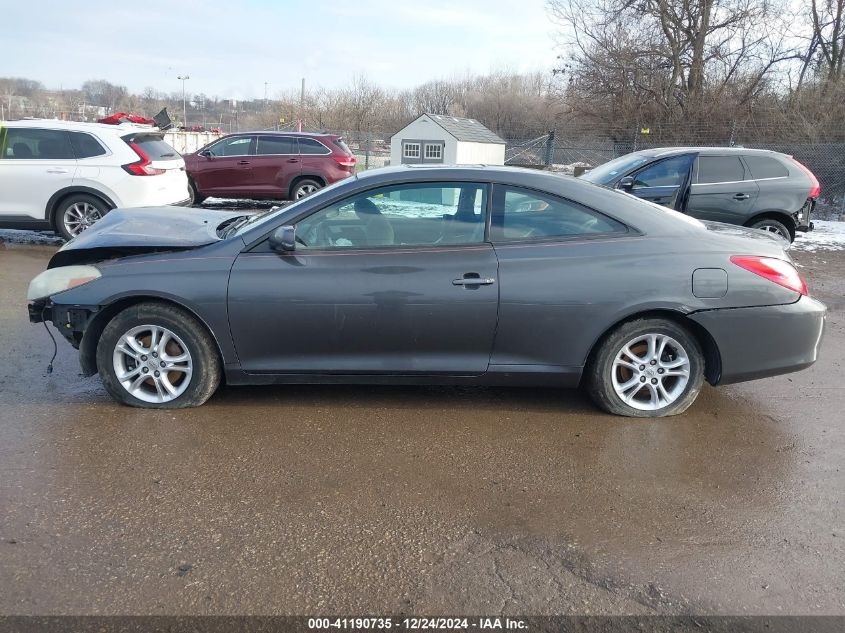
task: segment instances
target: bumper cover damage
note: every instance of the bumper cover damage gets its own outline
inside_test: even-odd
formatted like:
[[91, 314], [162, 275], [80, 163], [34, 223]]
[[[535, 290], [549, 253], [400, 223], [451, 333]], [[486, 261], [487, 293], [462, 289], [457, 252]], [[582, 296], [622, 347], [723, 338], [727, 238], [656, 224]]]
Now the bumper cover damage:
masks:
[[690, 314], [689, 318], [704, 327], [714, 339], [721, 355], [721, 374], [717, 384], [728, 384], [799, 371], [811, 365], [816, 361], [823, 334], [827, 310], [824, 304], [809, 296], [803, 296], [792, 304], [769, 306], [710, 310]]
[[29, 302], [28, 307], [29, 319], [31, 323], [52, 322], [61, 335], [75, 348], [79, 349], [84, 334], [92, 320], [99, 311], [99, 307], [55, 304], [48, 298]]

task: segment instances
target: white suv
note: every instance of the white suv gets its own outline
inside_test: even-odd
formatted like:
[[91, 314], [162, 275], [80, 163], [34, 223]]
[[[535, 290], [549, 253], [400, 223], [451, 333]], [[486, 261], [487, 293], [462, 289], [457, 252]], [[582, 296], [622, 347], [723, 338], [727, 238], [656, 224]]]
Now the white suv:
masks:
[[45, 228], [51, 226], [66, 239], [71, 239], [114, 208], [187, 204], [189, 196], [184, 160], [163, 138], [162, 133], [155, 127], [124, 123], [116, 125], [45, 120], [0, 121], [0, 225], [10, 228]]

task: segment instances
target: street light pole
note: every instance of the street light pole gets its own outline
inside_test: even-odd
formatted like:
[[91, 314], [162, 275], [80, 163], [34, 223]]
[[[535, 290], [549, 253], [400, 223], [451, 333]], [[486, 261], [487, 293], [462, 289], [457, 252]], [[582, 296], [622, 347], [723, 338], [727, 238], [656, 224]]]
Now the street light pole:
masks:
[[183, 127], [187, 128], [186, 102], [186, 93], [185, 82], [191, 78], [187, 75], [181, 75], [176, 78], [182, 81], [183, 101]]

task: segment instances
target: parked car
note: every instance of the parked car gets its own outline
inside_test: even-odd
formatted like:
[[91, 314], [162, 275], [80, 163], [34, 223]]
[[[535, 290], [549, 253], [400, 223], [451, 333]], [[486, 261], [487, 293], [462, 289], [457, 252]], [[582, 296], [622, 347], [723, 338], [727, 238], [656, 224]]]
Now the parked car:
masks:
[[585, 180], [608, 187], [621, 189], [641, 198], [681, 211], [695, 218], [729, 223], [770, 231], [790, 241], [794, 240], [797, 231], [807, 231], [813, 228], [811, 218], [820, 190], [819, 182], [810, 170], [790, 156], [772, 151], [741, 148], [663, 148], [640, 151], [625, 155], [595, 168], [581, 176]]
[[19, 120], [0, 123], [0, 224], [8, 228], [52, 228], [66, 239], [71, 239], [105, 216], [111, 209], [188, 203], [188, 186], [183, 159], [164, 139], [156, 128], [132, 124], [110, 124], [69, 122], [50, 120]]
[[285, 208], [254, 216], [209, 210], [146, 209], [131, 213], [117, 210], [52, 256], [48, 269], [31, 282], [28, 294], [31, 321], [50, 320], [79, 352], [83, 373], [99, 374], [109, 394], [126, 405], [153, 408], [199, 406], [211, 396], [224, 376], [228, 385], [280, 383], [363, 383], [538, 384], [564, 388], [583, 384], [598, 405], [611, 413], [648, 417], [680, 414], [694, 401], [703, 383], [724, 384], [800, 370], [817, 360], [826, 307], [809, 295], [780, 238], [760, 231], [694, 220], [678, 213], [578, 179], [507, 167], [401, 167], [373, 170], [342, 181]]
[[321, 188], [350, 176], [354, 173], [356, 159], [340, 136], [329, 134], [284, 133], [275, 132], [252, 132], [225, 136], [207, 145], [196, 152], [185, 156], [193, 202], [198, 205], [208, 196], [255, 199], [297, 200], [309, 195]]

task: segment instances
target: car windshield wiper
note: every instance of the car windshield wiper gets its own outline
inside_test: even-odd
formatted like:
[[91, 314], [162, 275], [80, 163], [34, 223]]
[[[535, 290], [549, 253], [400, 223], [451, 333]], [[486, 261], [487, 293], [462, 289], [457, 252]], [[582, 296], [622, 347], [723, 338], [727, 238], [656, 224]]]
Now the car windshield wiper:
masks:
[[238, 216], [222, 224], [217, 230], [218, 235], [222, 238], [226, 238], [235, 230], [249, 221], [250, 217], [249, 215], [241, 215], [243, 216]]

